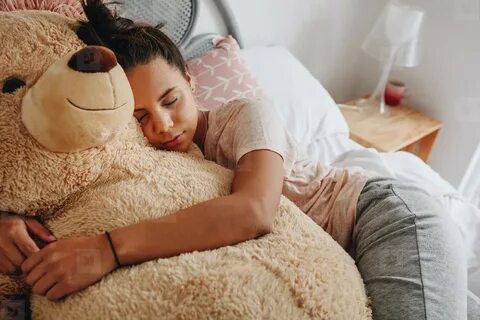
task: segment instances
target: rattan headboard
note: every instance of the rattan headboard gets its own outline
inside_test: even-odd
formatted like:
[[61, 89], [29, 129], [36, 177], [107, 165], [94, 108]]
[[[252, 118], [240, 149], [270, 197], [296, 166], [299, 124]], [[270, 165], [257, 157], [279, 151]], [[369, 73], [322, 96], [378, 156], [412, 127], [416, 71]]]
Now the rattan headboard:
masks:
[[[186, 60], [196, 57], [213, 48], [213, 40], [218, 34], [212, 33], [201, 34], [191, 37], [192, 31], [198, 18], [199, 8], [199, 0], [125, 0], [120, 3], [115, 3], [112, 7], [116, 10], [118, 14], [136, 21], [146, 22], [153, 25], [164, 23], [163, 29], [181, 49]], [[241, 48], [243, 45], [242, 40], [233, 14], [226, 0], [212, 0], [220, 15], [226, 28], [228, 34], [231, 34], [238, 42]]]

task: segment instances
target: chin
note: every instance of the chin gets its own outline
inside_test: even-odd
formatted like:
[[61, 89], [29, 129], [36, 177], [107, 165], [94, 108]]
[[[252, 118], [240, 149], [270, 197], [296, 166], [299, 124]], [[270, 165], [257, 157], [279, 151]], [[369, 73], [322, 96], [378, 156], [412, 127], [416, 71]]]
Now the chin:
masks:
[[176, 151], [183, 152], [188, 152], [188, 151], [190, 148], [192, 144], [193, 143], [188, 143], [190, 144], [183, 144], [176, 149]]
[[182, 143], [182, 144], [172, 148], [168, 148], [161, 146], [156, 148], [163, 150], [168, 151], [184, 152], [182, 153], [184, 153], [188, 151], [189, 149], [189, 145], [184, 143]]

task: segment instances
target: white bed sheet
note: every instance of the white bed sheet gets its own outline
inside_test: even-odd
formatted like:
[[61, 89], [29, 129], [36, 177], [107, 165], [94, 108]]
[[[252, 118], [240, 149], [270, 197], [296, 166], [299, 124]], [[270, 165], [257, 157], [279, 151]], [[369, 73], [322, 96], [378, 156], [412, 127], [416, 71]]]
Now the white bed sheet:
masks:
[[[458, 249], [464, 249], [466, 253], [468, 261], [468, 281], [469, 289], [478, 296], [480, 296], [480, 245], [480, 209], [466, 200], [462, 195], [429, 166], [420, 159], [412, 154], [404, 152], [380, 153], [373, 149], [368, 149], [357, 145], [351, 149], [345, 148], [343, 152], [337, 158], [332, 161], [331, 165], [335, 166], [344, 167], [359, 166], [365, 169], [376, 172], [380, 175], [394, 178], [400, 181], [412, 184], [422, 188], [439, 201], [441, 202], [443, 207], [447, 209], [453, 221], [459, 229], [462, 235], [464, 242], [464, 247]], [[339, 151], [338, 145], [336, 146], [337, 153]], [[343, 143], [342, 146], [347, 146], [347, 143]], [[356, 142], [349, 141], [353, 144]], [[335, 139], [331, 143], [335, 143]]]
[[469, 270], [469, 289], [480, 297], [480, 246], [475, 245], [480, 242], [480, 209], [464, 199], [457, 190], [420, 159], [412, 154], [404, 152], [380, 153], [373, 149], [363, 147], [348, 138], [348, 127], [338, 108], [326, 90], [286, 48], [279, 46], [272, 47], [259, 47], [243, 50], [242, 54], [262, 88], [273, 101], [288, 130], [302, 143], [306, 152], [313, 158], [330, 165], [341, 167], [359, 166], [382, 176], [390, 177], [419, 186], [441, 202], [451, 215], [452, 219], [461, 232], [464, 240], [464, 249], [467, 253]]

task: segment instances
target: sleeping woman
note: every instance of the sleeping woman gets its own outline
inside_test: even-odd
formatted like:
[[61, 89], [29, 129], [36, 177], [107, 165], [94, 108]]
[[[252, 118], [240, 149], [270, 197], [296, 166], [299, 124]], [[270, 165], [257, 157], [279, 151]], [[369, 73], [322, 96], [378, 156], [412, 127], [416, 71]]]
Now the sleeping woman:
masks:
[[[135, 108], [134, 114], [149, 142], [160, 150], [186, 152], [196, 143], [206, 158], [235, 171], [230, 195], [200, 203], [174, 213], [176, 224], [163, 223], [172, 216], [142, 222], [110, 231], [111, 247], [105, 234], [89, 238], [75, 238], [56, 241], [55, 251], [36, 250], [24, 260], [8, 244], [3, 247], [0, 265], [4, 273], [20, 267], [34, 293], [56, 300], [91, 285], [119, 266], [141, 263], [152, 259], [169, 257], [188, 252], [214, 249], [252, 239], [271, 231], [281, 194], [287, 197], [329, 234], [353, 257], [365, 282], [375, 319], [465, 319], [467, 312], [467, 268], [460, 235], [441, 206], [423, 191], [391, 179], [369, 176], [365, 171], [329, 167], [309, 158], [302, 152], [277, 115], [274, 106], [262, 101], [236, 100], [210, 111], [202, 111], [194, 99], [192, 81], [179, 50], [169, 38], [156, 27], [137, 24], [130, 20], [116, 16], [99, 0], [82, 1], [88, 20], [78, 29], [78, 35], [86, 44], [106, 46], [112, 50], [126, 73], [134, 94]], [[103, 265], [96, 275], [79, 277], [75, 275], [75, 249], [101, 248]], [[46, 256], [55, 254], [58, 262], [54, 268], [46, 268]], [[69, 271], [68, 277], [57, 277], [57, 268]]]

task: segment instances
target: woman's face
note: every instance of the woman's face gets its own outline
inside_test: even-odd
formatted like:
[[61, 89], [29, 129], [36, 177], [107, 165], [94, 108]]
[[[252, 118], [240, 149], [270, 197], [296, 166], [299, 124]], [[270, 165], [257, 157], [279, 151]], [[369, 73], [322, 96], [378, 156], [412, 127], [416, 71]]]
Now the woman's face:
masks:
[[159, 149], [186, 152], [192, 143], [197, 127], [198, 114], [191, 88], [191, 78], [187, 73], [187, 80], [178, 69], [170, 65], [162, 58], [157, 58], [146, 64], [136, 66], [125, 71], [134, 94], [135, 108], [134, 115], [141, 125], [144, 134], [150, 143]]

